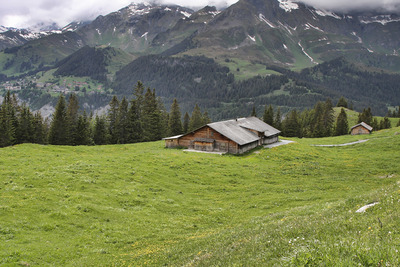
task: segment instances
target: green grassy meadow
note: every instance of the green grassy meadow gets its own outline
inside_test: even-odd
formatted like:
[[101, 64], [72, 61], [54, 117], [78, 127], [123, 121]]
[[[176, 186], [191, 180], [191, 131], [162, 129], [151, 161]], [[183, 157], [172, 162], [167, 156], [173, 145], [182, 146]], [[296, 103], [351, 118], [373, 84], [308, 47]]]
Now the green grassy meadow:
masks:
[[[400, 128], [393, 128], [364, 136], [346, 136], [316, 139], [292, 139], [295, 143], [270, 149], [262, 148], [242, 156], [191, 153], [175, 149], [166, 149], [162, 141], [129, 145], [87, 146], [75, 147], [25, 144], [0, 149], [0, 265], [9, 266], [164, 266], [359, 266], [400, 266], [400, 134]], [[365, 143], [342, 147], [316, 147], [311, 144], [340, 144], [367, 138], [371, 140]], [[375, 201], [380, 203], [363, 213], [354, 213], [358, 208]]]

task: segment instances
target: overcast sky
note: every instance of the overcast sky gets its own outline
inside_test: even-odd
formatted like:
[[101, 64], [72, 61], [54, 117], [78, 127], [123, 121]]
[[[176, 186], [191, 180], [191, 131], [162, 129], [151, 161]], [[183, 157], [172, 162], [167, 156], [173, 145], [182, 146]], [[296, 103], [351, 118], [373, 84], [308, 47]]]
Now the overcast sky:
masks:
[[[2, 4], [0, 8], [0, 25], [19, 28], [29, 27], [39, 23], [49, 24], [53, 22], [62, 27], [75, 20], [87, 20], [93, 19], [99, 15], [104, 15], [124, 7], [130, 4], [132, 0], [60, 0], [2, 0], [7, 2], [7, 4]], [[382, 9], [396, 11], [400, 11], [400, 0], [307, 0], [303, 0], [303, 2], [325, 9], [343, 11], [349, 9]], [[214, 5], [220, 7], [227, 6], [238, 1], [236, 0], [162, 0], [163, 3], [174, 3], [183, 6], [197, 8], [209, 5]], [[139, 0], [136, 2], [144, 2]]]

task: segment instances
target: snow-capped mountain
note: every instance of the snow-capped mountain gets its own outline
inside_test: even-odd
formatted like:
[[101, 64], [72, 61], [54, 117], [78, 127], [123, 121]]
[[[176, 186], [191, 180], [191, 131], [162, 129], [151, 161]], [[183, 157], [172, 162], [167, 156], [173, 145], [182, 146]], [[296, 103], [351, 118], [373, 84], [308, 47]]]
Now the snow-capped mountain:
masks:
[[0, 26], [0, 50], [4, 50], [3, 49], [22, 45], [29, 41], [37, 39], [56, 33], [61, 33], [60, 29], [56, 25], [37, 25], [32, 27], [28, 29], [20, 29], [8, 27]]
[[[212, 51], [212, 55], [229, 58], [233, 56], [249, 60], [264, 62], [285, 67], [291, 67], [302, 68], [320, 63], [342, 56], [358, 61], [363, 60], [368, 57], [379, 55], [386, 56], [390, 55], [397, 56], [400, 49], [400, 17], [396, 15], [356, 13], [342, 14], [318, 9], [296, 2], [288, 0], [242, 0], [229, 7], [217, 16], [191, 40], [196, 44], [197, 49]], [[388, 59], [390, 61], [399, 59]]]
[[76, 31], [88, 45], [107, 45], [117, 47], [132, 53], [141, 53], [146, 52], [151, 45], [152, 40], [159, 34], [166, 32], [171, 29], [181, 20], [191, 16], [194, 11], [190, 9], [178, 6], [173, 6], [150, 4], [132, 4], [122, 9], [105, 16], [100, 16], [91, 23], [81, 27]]
[[[37, 45], [28, 45], [30, 54], [40, 53], [41, 57], [53, 60], [60, 60], [84, 46], [109, 46], [121, 49], [136, 56], [150, 54], [177, 55], [187, 54], [204, 55], [212, 58], [217, 57], [225, 59], [237, 58], [242, 60], [287, 68], [301, 69], [343, 56], [350, 60], [371, 64], [376, 67], [394, 70], [400, 65], [400, 17], [394, 14], [366, 13], [350, 13], [344, 14], [314, 8], [298, 2], [289, 0], [241, 0], [222, 11], [212, 7], [206, 7], [197, 11], [175, 5], [143, 4], [133, 4], [107, 15], [98, 17], [90, 23], [74, 22], [61, 29], [54, 29], [48, 32], [36, 32], [1, 28], [8, 31], [0, 33], [0, 49], [23, 44], [27, 42], [35, 42]], [[43, 57], [43, 50], [53, 54]], [[21, 64], [22, 60], [15, 60], [16, 63]], [[45, 66], [52, 62], [44, 62]]]

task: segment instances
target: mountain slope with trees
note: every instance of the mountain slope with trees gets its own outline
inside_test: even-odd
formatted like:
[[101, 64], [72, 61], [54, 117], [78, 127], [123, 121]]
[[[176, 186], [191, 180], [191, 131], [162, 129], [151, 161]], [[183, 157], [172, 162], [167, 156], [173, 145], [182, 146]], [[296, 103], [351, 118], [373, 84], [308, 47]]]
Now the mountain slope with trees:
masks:
[[347, 97], [358, 111], [370, 106], [376, 114], [384, 115], [388, 109], [399, 104], [397, 85], [399, 78], [394, 74], [400, 70], [399, 43], [400, 17], [396, 15], [359, 13], [339, 14], [316, 9], [300, 3], [272, 0], [241, 0], [224, 10], [206, 7], [196, 12], [183, 7], [152, 4], [132, 4], [118, 11], [98, 18], [90, 23], [83, 24], [72, 31], [66, 29], [63, 33], [53, 34], [0, 52], [0, 80], [10, 81], [2, 87], [19, 89], [19, 81], [25, 79], [19, 93], [22, 99], [28, 101], [37, 108], [41, 105], [55, 103], [56, 92], [65, 88], [50, 91], [43, 86], [35, 87], [37, 79], [47, 71], [56, 68], [55, 76], [39, 82], [45, 84], [56, 81], [58, 87], [64, 87], [63, 77], [87, 77], [101, 82], [98, 90], [80, 94], [81, 102], [95, 109], [110, 101], [113, 94], [127, 97], [131, 89], [139, 80], [156, 89], [168, 108], [176, 96], [181, 106], [183, 114], [190, 111], [196, 103], [209, 111], [209, 115], [215, 120], [240, 116], [254, 106], [256, 112], [261, 115], [265, 104], [279, 106], [283, 115], [293, 108], [301, 110], [312, 107], [316, 102], [331, 98], [335, 103], [341, 95]]

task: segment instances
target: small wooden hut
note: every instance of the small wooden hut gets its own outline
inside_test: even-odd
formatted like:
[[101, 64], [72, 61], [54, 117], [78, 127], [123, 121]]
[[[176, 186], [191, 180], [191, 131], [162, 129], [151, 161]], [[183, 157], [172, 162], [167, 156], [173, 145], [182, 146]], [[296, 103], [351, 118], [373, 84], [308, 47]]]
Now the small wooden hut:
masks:
[[240, 154], [250, 150], [258, 146], [277, 142], [280, 131], [262, 121], [255, 117], [249, 117], [210, 123], [200, 128], [186, 134], [165, 138], [164, 139], [168, 148], [182, 147], [200, 151], [215, 152], [222, 152], [236, 154]]
[[360, 123], [356, 125], [351, 128], [351, 135], [355, 135], [370, 134], [372, 132], [373, 128], [367, 124], [363, 122]]

